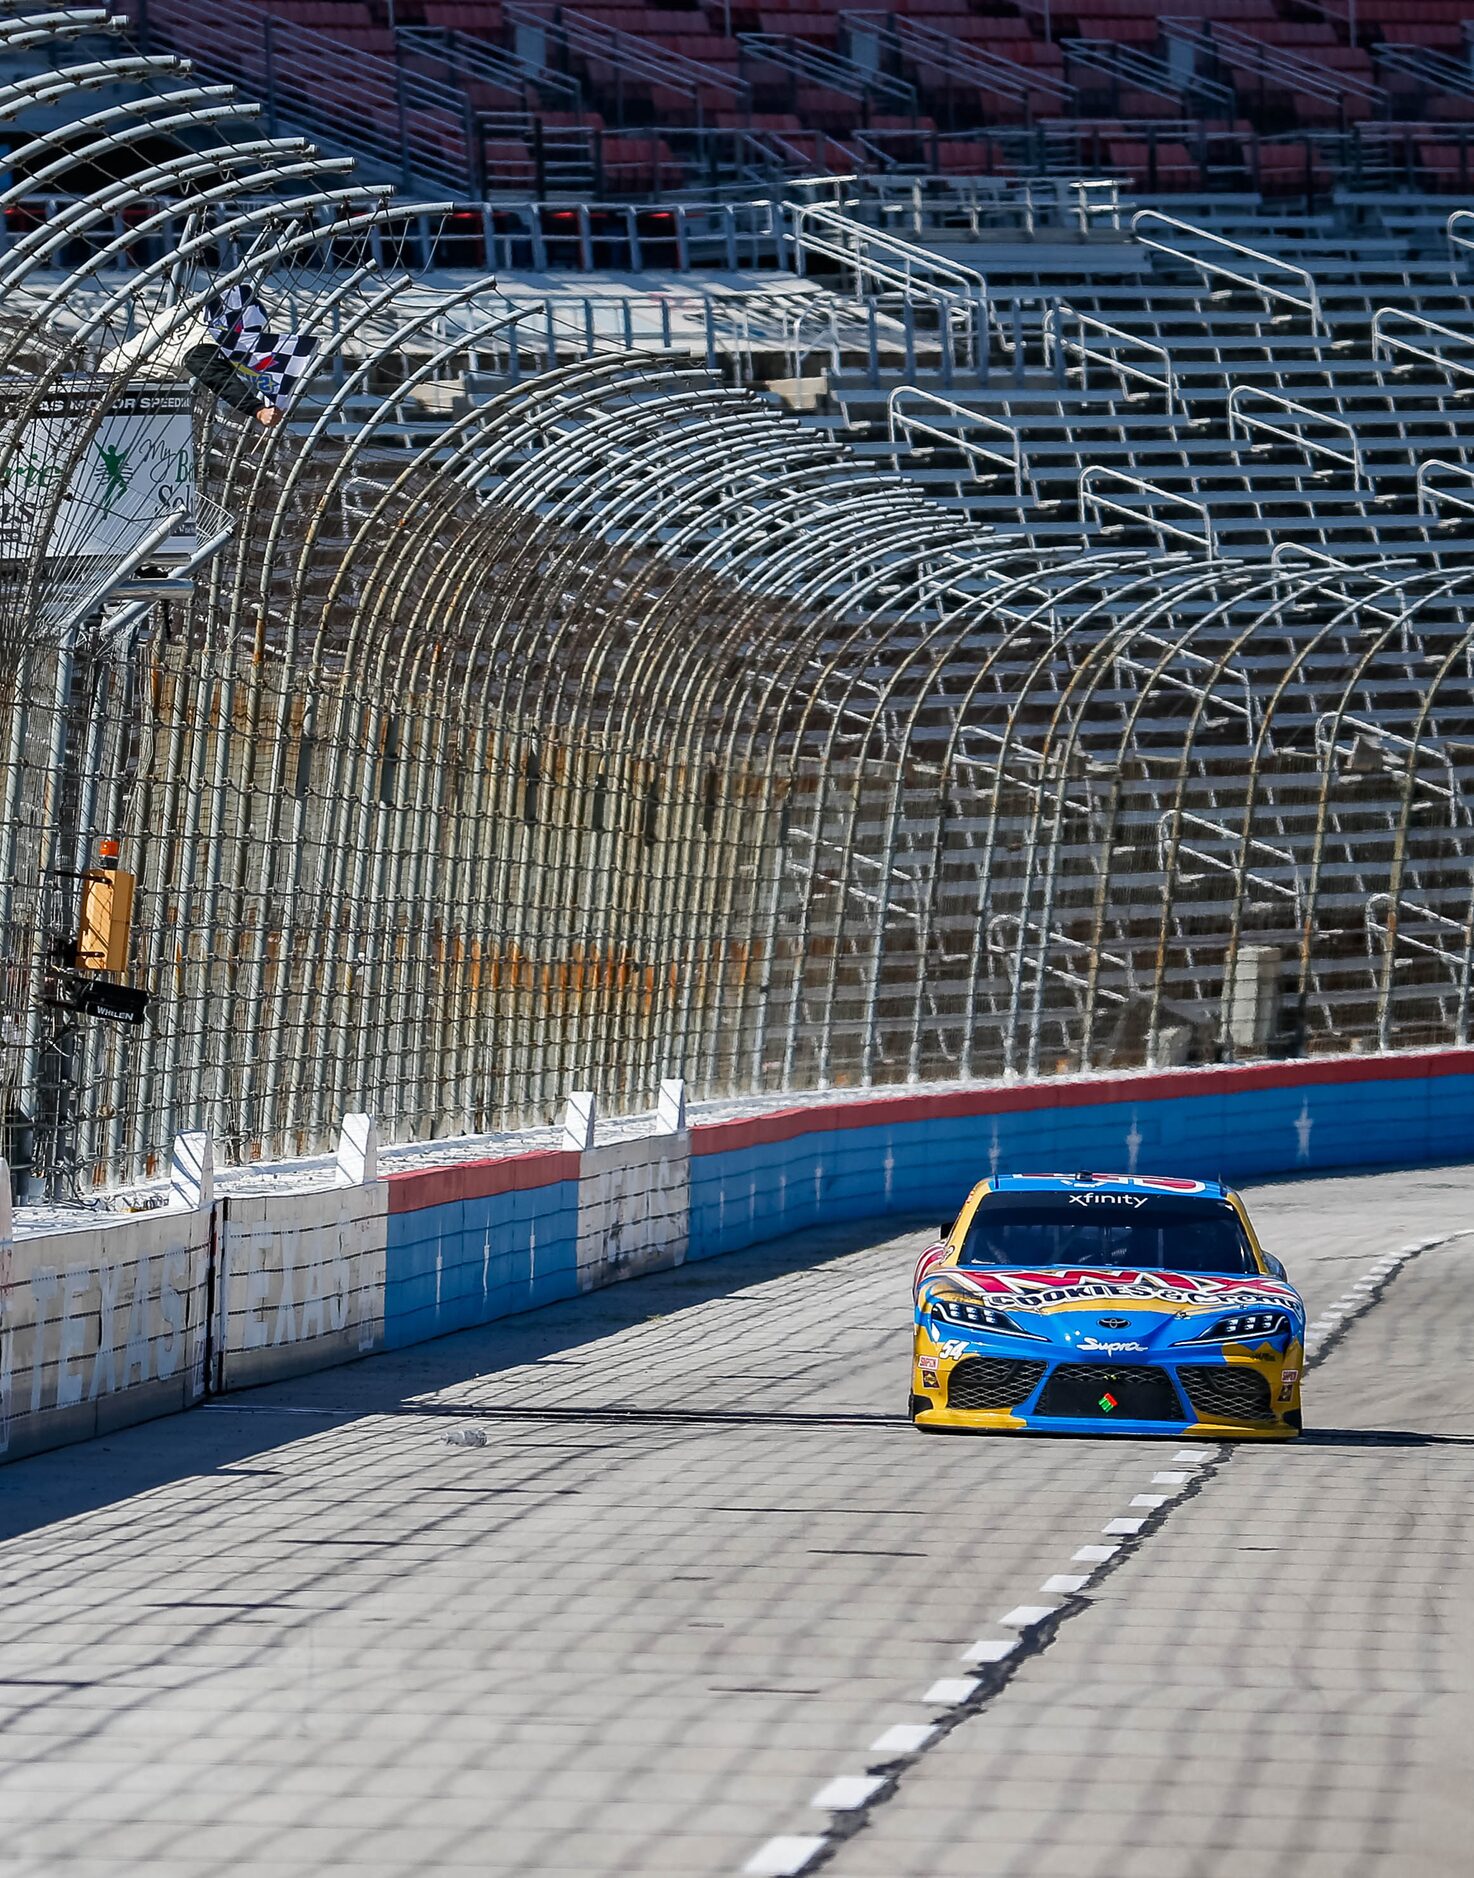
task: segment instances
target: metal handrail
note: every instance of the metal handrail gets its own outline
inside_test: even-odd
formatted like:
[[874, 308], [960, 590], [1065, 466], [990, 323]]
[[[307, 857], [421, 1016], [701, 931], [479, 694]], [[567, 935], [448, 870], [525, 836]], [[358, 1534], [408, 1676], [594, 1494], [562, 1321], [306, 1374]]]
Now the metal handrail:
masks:
[[669, 50], [655, 41], [617, 29], [600, 20], [571, 9], [555, 7], [546, 10], [520, 2], [504, 6], [503, 18], [514, 27], [527, 25], [561, 41], [567, 50], [610, 62], [627, 73], [684, 93], [698, 102], [701, 88], [723, 92], [746, 105], [751, 104], [748, 82], [720, 66], [710, 65]]
[[[1021, 960], [1020, 938], [1022, 934], [1044, 934], [1039, 920], [1023, 920], [1013, 912], [992, 915], [987, 924], [985, 941], [987, 951], [995, 957], [1002, 959], [1011, 981], [1024, 966], [1033, 965], [1037, 976], [1039, 969], [1039, 958]], [[1047, 932], [1048, 940], [1065, 953], [1090, 956], [1094, 950], [1089, 942], [1080, 940], [1054, 925]], [[1088, 973], [1074, 972], [1064, 965], [1045, 962], [1043, 973], [1061, 982], [1079, 988], [1087, 988], [1090, 982]], [[1133, 961], [1128, 955], [1102, 951], [1101, 959], [1134, 978]], [[1109, 986], [1100, 986], [1099, 994], [1103, 1002], [1121, 1005], [1129, 1003], [1131, 994]], [[1012, 929], [1012, 939], [1004, 936]]]
[[[958, 339], [966, 350], [970, 343], [976, 371], [985, 384], [988, 377], [988, 299], [976, 299], [960, 288], [915, 277], [904, 256], [896, 262], [887, 255], [908, 245], [879, 237], [880, 255], [859, 253], [839, 239], [828, 240], [809, 232], [793, 240], [802, 275], [804, 253], [819, 255], [853, 271], [857, 286], [864, 279], [875, 299], [897, 294], [905, 311], [905, 331], [909, 337], [914, 332], [913, 311], [916, 306], [930, 306], [941, 336], [941, 369], [944, 385], [950, 386], [956, 370]], [[907, 351], [907, 370], [913, 370], [911, 351]]]
[[[1132, 217], [1132, 234], [1142, 245], [1182, 261], [1208, 274], [1227, 279], [1309, 314], [1314, 331], [1324, 327], [1317, 284], [1308, 269], [1231, 240], [1212, 231], [1152, 209], [1142, 209]], [[1213, 258], [1140, 234], [1141, 225], [1147, 221], [1179, 231], [1223, 249], [1260, 261], [1288, 273], [1304, 283], [1307, 297], [1303, 299], [1257, 276], [1243, 274]]]
[[262, 99], [271, 128], [279, 117], [330, 144], [398, 167], [406, 183], [413, 174], [463, 190], [472, 184], [468, 108], [461, 89], [413, 72], [389, 58], [357, 49], [328, 33], [271, 12], [269, 0], [148, 0], [148, 31], [187, 57], [196, 73], [233, 82]]
[[[1257, 873], [1246, 867], [1242, 869], [1242, 880], [1293, 901], [1298, 913], [1303, 897], [1296, 857], [1290, 850], [1277, 848], [1260, 838], [1252, 837], [1242, 844], [1249, 854], [1256, 851], [1295, 872], [1296, 877], [1287, 885], [1267, 874]], [[1202, 815], [1183, 810], [1164, 813], [1157, 822], [1159, 865], [1165, 872], [1177, 827], [1198, 829], [1232, 843], [1238, 844], [1242, 838], [1226, 826]], [[1209, 868], [1237, 878], [1241, 871], [1234, 861], [1202, 849], [1190, 848], [1178, 838], [1177, 852]]]
[[1437, 513], [1430, 505], [1430, 499], [1474, 514], [1474, 499], [1463, 497], [1451, 491], [1436, 489], [1429, 480], [1429, 471], [1442, 470], [1462, 477], [1474, 484], [1474, 468], [1442, 458], [1430, 458], [1420, 462], [1416, 476], [1415, 489], [1419, 514], [1426, 517]]
[[1200, 104], [1217, 105], [1230, 117], [1236, 114], [1237, 102], [1232, 88], [1190, 72], [1178, 72], [1167, 62], [1135, 47], [1111, 40], [1071, 37], [1060, 42], [1067, 59], [1139, 90], [1179, 102], [1191, 98]]
[[1456, 224], [1463, 221], [1474, 222], [1474, 210], [1460, 209], [1452, 212], [1447, 219], [1445, 227], [1446, 238], [1449, 244], [1451, 261], [1456, 261], [1454, 250], [1458, 248], [1474, 251], [1474, 237], [1464, 235], [1456, 231]]
[[1068, 102], [1075, 98], [1076, 87], [1046, 71], [1030, 67], [954, 36], [916, 19], [890, 13], [845, 10], [839, 17], [852, 42], [857, 35], [886, 43], [914, 67], [940, 75], [946, 84], [986, 92], [1026, 103], [1031, 93]]
[[[1181, 405], [1180, 387], [1168, 351], [1164, 346], [1118, 328], [1063, 302], [1055, 302], [1045, 308], [1041, 321], [1041, 334], [1045, 366], [1051, 363], [1055, 344], [1063, 351], [1072, 349], [1081, 359], [1082, 389], [1088, 385], [1088, 362], [1092, 360], [1106, 365], [1121, 376], [1134, 378], [1163, 391], [1169, 416]], [[1084, 342], [1086, 328], [1109, 337], [1126, 341], [1162, 360], [1162, 373], [1160, 377], [1122, 360], [1119, 354], [1090, 347]], [[1059, 328], [1064, 314], [1069, 314], [1080, 327], [1080, 338], [1072, 343]]]
[[[1393, 910], [1392, 895], [1384, 892], [1371, 895], [1366, 902], [1364, 918], [1368, 935], [1376, 937], [1385, 953], [1390, 939], [1396, 944], [1436, 958], [1453, 968], [1456, 979], [1464, 963], [1444, 947], [1430, 940], [1410, 937], [1400, 921], [1389, 917]], [[1397, 904], [1435, 928], [1443, 927], [1462, 938], [1467, 938], [1467, 923], [1400, 895]]]
[[761, 32], [741, 32], [736, 36], [744, 57], [766, 62], [860, 101], [874, 97], [915, 116], [919, 108], [915, 87], [878, 68], [867, 67], [793, 35]]
[[973, 342], [975, 367], [986, 377], [989, 345], [989, 304], [987, 282], [977, 271], [951, 262], [882, 230], [875, 230], [823, 202], [786, 205], [797, 273], [804, 274], [807, 252], [836, 262], [876, 288], [900, 294], [905, 302], [931, 304], [941, 325], [944, 342], [942, 362], [945, 383], [950, 384], [954, 365], [953, 349], [959, 322], [962, 338]]
[[829, 249], [806, 232], [806, 223], [816, 223], [837, 240], [847, 237], [902, 264], [900, 269], [872, 254], [843, 249], [843, 258], [853, 265], [885, 271], [892, 285], [917, 285], [986, 307], [988, 300], [987, 280], [977, 270], [945, 260], [934, 252], [905, 241], [887, 231], [874, 229], [826, 203], [789, 203], [788, 210], [800, 273], [805, 244], [829, 253]]
[[1262, 77], [1277, 80], [1291, 90], [1303, 92], [1327, 102], [1339, 104], [1348, 96], [1379, 107], [1386, 105], [1388, 95], [1382, 87], [1327, 68], [1259, 40], [1237, 28], [1214, 21], [1210, 30], [1202, 19], [1167, 16], [1160, 21], [1163, 37], [1168, 41], [1184, 44]]
[[[980, 458], [1013, 470], [1015, 494], [1022, 496], [1025, 463], [1021, 435], [1016, 429], [1001, 420], [969, 408], [917, 386], [903, 386], [891, 391], [887, 401], [888, 436], [893, 446], [897, 443], [897, 425], [905, 432], [908, 449], [914, 432], [927, 435], [964, 452], [970, 458]], [[903, 398], [915, 399], [962, 417], [968, 421], [1008, 437], [1013, 447], [1009, 454], [979, 444], [921, 420], [907, 416], [899, 407]]]
[[1460, 802], [1455, 776], [1453, 760], [1447, 748], [1427, 738], [1412, 738], [1376, 721], [1341, 712], [1323, 714], [1314, 725], [1314, 745], [1318, 764], [1325, 766], [1333, 756], [1348, 755], [1352, 752], [1340, 743], [1335, 733], [1347, 727], [1364, 734], [1376, 745], [1395, 745], [1417, 757], [1427, 753], [1440, 762], [1449, 781], [1446, 786], [1429, 782], [1426, 777], [1415, 773], [1414, 780], [1424, 790], [1447, 798], [1456, 812]]
[[[1104, 465], [1092, 464], [1081, 470], [1078, 488], [1079, 517], [1083, 526], [1086, 522], [1086, 504], [1093, 505], [1098, 523], [1100, 509], [1108, 509], [1138, 523], [1143, 522], [1162, 533], [1171, 534], [1207, 551], [1210, 555], [1216, 553], [1216, 536], [1209, 511], [1204, 503], [1169, 490], [1140, 478]], [[1200, 537], [1155, 516], [1102, 495], [1093, 487], [1092, 479], [1105, 478], [1143, 494], [1153, 496], [1191, 510], [1202, 519], [1205, 534]]]
[[1373, 317], [1371, 328], [1371, 346], [1373, 359], [1379, 362], [1394, 349], [1474, 378], [1474, 362], [1465, 364], [1442, 353], [1414, 345], [1409, 340], [1386, 333], [1385, 322], [1388, 318], [1403, 320], [1421, 331], [1453, 339], [1474, 349], [1474, 333], [1462, 332], [1430, 320], [1409, 310], [1390, 306], [1377, 309]]
[[1390, 41], [1380, 41], [1371, 48], [1374, 58], [1400, 75], [1412, 77], [1436, 92], [1457, 96], [1474, 97], [1474, 76], [1467, 65], [1427, 47], [1406, 45]]
[[[1322, 455], [1351, 467], [1359, 485], [1365, 480], [1364, 459], [1357, 433], [1349, 422], [1259, 386], [1250, 384], [1237, 384], [1230, 387], [1227, 399], [1228, 435], [1233, 438], [1241, 426], [1246, 435], [1252, 429], [1259, 430], [1310, 452]], [[1338, 450], [1319, 440], [1242, 410], [1242, 400], [1247, 397], [1261, 398], [1279, 410], [1308, 417], [1344, 432], [1350, 441], [1350, 453]]]
[[[742, 129], [736, 133], [742, 147], [765, 159], [762, 171], [757, 173], [749, 167], [743, 171], [745, 181], [753, 181], [760, 174], [769, 176], [786, 165], [792, 170], [801, 170], [815, 162], [815, 153], [794, 143], [780, 131], [769, 128], [760, 130]], [[859, 166], [864, 162], [860, 153], [833, 133], [818, 131], [798, 133], [816, 138], [821, 161], [826, 149], [838, 153], [845, 162]], [[852, 177], [813, 177], [789, 174], [783, 177], [782, 187], [787, 190], [820, 187], [852, 181]]]
[[[1109, 225], [1114, 233], [1121, 230], [1121, 179], [1109, 176], [1072, 178], [1062, 183], [1063, 195], [1075, 197], [1073, 212], [1082, 235], [1090, 232], [1092, 216], [1110, 217]], [[1038, 179], [1030, 178], [1025, 183], [1029, 233], [1034, 230], [1035, 189]], [[1099, 192], [1103, 198], [1098, 204], [1091, 200], [1091, 192]], [[1066, 212], [1061, 202], [1061, 213]]]
[[576, 79], [525, 58], [516, 51], [453, 28], [400, 25], [396, 30], [397, 43], [406, 51], [448, 67], [462, 77], [468, 76], [512, 91], [531, 84], [537, 91], [566, 100], [570, 109], [579, 110], [582, 105], [582, 89]]
[[1278, 542], [1270, 553], [1270, 561], [1276, 566], [1283, 566], [1289, 557], [1299, 554], [1314, 565], [1329, 567], [1341, 573], [1353, 573], [1355, 569], [1351, 563], [1300, 542], [1291, 540]]

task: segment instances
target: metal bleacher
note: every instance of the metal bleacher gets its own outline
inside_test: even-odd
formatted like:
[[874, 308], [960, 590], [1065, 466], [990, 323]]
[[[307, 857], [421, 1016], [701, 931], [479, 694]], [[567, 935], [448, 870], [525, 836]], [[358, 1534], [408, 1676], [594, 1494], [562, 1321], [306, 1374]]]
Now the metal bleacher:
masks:
[[[874, 370], [825, 360], [829, 421], [861, 454], [896, 465], [975, 518], [1043, 545], [1065, 539], [1082, 525], [1082, 480], [1094, 469], [1111, 478], [1111, 501], [1095, 514], [1112, 540], [1211, 538], [1221, 553], [1256, 557], [1293, 544], [1340, 556], [1457, 552], [1465, 531], [1449, 505], [1437, 506], [1419, 466], [1434, 458], [1459, 466], [1469, 461], [1465, 417], [1474, 387], [1474, 316], [1467, 285], [1451, 258], [1395, 238], [1337, 233], [1327, 223], [1270, 253], [1214, 231], [1138, 210], [1134, 231], [1094, 233], [1089, 240], [946, 239], [946, 230], [932, 236], [937, 251], [985, 273], [993, 337], [986, 380], [946, 386], [952, 408], [935, 412], [913, 449], [897, 448], [889, 399], [902, 383], [940, 384], [940, 365]], [[968, 411], [1018, 434], [1024, 465], [1021, 496], [971, 457]]]
[[[809, 893], [844, 875], [859, 907], [872, 871], [892, 880], [892, 928], [874, 981], [883, 1014], [890, 983], [905, 1014], [853, 1020], [865, 1072], [926, 1062], [935, 1016], [902, 993], [922, 967], [968, 986], [967, 1034], [982, 1003], [995, 1013], [1004, 1068], [1132, 1059], [1148, 1036], [1156, 1060], [1197, 1059], [1226, 1011], [1225, 955], [1265, 944], [1290, 954], [1309, 921], [1318, 937], [1298, 958], [1275, 1046], [1315, 1051], [1350, 1033], [1436, 1037], [1468, 1028], [1469, 779], [1474, 760], [1473, 672], [1464, 598], [1474, 567], [1474, 470], [1463, 423], [1474, 380], [1474, 322], [1459, 231], [1429, 217], [1368, 231], [1365, 215], [1258, 213], [1254, 204], [1218, 199], [1196, 221], [1087, 193], [995, 193], [990, 212], [935, 183], [909, 196], [852, 179], [788, 204], [775, 222], [776, 268], [688, 280], [674, 341], [794, 428], [876, 474], [862, 502], [884, 512], [893, 471], [927, 497], [942, 542], [949, 517], [982, 557], [950, 576], [960, 619], [987, 621], [936, 670], [945, 708], [905, 675], [941, 628], [899, 626], [876, 670], [920, 760], [947, 765], [946, 738], [1001, 785], [1002, 805], [945, 829], [992, 881], [985, 916], [912, 904], [905, 881], [925, 879], [943, 835], [930, 821], [875, 813], [875, 853], [809, 829], [789, 862]], [[512, 352], [489, 358], [467, 396], [589, 351], [594, 282], [568, 276]], [[626, 323], [623, 337], [655, 355], [673, 336]], [[843, 1024], [830, 1028], [822, 1074], [850, 1049]], [[408, 443], [433, 448], [431, 421], [405, 413]], [[807, 990], [789, 1020], [801, 1071]], [[1404, 1028], [1388, 1030], [1394, 969]], [[1065, 710], [1068, 748], [1044, 755]], [[1099, 880], [1083, 860], [1110, 852]]]
[[[519, 194], [529, 186], [616, 198], [744, 184], [818, 169], [838, 173], [1049, 176], [1110, 173], [1151, 194], [1243, 187], [1270, 195], [1324, 197], [1335, 186], [1445, 190], [1468, 187], [1474, 98], [1464, 25], [1432, 0], [1426, 21], [1405, 19], [1405, 0], [1373, 1], [1345, 17], [1292, 0], [1177, 0], [1165, 16], [1142, 0], [1076, 0], [1076, 9], [984, 0], [911, 0], [903, 13], [846, 8], [840, 0], [672, 0], [661, 6], [594, 0], [572, 9], [541, 0], [201, 0], [151, 0], [143, 16], [149, 40], [251, 86], [273, 118], [294, 119], [402, 180], [457, 183], [467, 194]], [[581, 164], [548, 164], [541, 145], [578, 130], [587, 149]]]

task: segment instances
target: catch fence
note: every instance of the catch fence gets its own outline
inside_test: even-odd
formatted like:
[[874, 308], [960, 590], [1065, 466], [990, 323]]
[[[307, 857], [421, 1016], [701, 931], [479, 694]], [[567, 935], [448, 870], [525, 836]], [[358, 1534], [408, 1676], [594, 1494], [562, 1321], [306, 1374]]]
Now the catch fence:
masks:
[[[346, 1111], [369, 1109], [392, 1141], [547, 1121], [571, 1088], [595, 1088], [607, 1112], [644, 1107], [662, 1076], [683, 1074], [695, 1096], [1467, 1041], [1472, 970], [1469, 578], [1432, 565], [1233, 560], [990, 534], [681, 352], [606, 350], [487, 381], [527, 314], [484, 283], [433, 292], [374, 262], [396, 222], [439, 210], [315, 191], [277, 189], [235, 239], [202, 222], [196, 261], [116, 279], [103, 249], [40, 281], [0, 258], [8, 466], [22, 459], [47, 384], [86, 395], [65, 447], [80, 464], [143, 379], [188, 390], [196, 485], [191, 551], [62, 552], [60, 494], [4, 561], [3, 1046], [9, 1158], [39, 1192], [76, 1193], [157, 1173], [177, 1131], [205, 1126], [228, 1158], [278, 1158], [328, 1148]], [[316, 305], [333, 364], [274, 429], [241, 422], [166, 367], [167, 335], [119, 361], [119, 337], [166, 327], [240, 270], [269, 298]], [[126, 957], [82, 971], [76, 935], [100, 875], [135, 881]], [[62, 994], [79, 980], [147, 995], [140, 1024], [86, 1011]], [[261, 175], [231, 173], [243, 198], [263, 200]]]

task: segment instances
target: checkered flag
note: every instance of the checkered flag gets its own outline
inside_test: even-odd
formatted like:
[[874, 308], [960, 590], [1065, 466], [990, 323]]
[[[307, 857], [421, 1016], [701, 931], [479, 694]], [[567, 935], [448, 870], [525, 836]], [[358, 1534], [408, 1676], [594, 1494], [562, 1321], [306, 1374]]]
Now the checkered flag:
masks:
[[317, 351], [316, 341], [293, 332], [279, 337], [267, 333], [262, 334], [261, 347], [246, 369], [261, 389], [264, 401], [281, 408], [289, 402], [297, 384], [310, 370]]
[[264, 307], [246, 287], [236, 283], [207, 302], [204, 309], [206, 325], [212, 339], [232, 363], [248, 364], [253, 354], [259, 350], [258, 341], [266, 332], [269, 318]]
[[315, 341], [299, 333], [275, 334], [269, 329], [267, 311], [249, 290], [237, 284], [206, 305], [206, 322], [212, 338], [236, 372], [253, 385], [263, 404], [282, 408], [288, 403], [299, 381], [309, 372], [318, 349]]

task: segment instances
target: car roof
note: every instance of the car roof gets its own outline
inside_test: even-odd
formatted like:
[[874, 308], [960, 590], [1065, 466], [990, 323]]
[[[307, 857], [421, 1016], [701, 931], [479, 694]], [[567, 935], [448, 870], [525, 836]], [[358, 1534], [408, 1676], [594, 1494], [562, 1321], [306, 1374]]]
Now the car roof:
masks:
[[1145, 1192], [1169, 1196], [1222, 1198], [1230, 1191], [1222, 1180], [1180, 1176], [1141, 1175], [1083, 1171], [1075, 1173], [1020, 1173], [998, 1174], [990, 1183], [991, 1190], [1001, 1192], [1057, 1193], [1086, 1191]]

